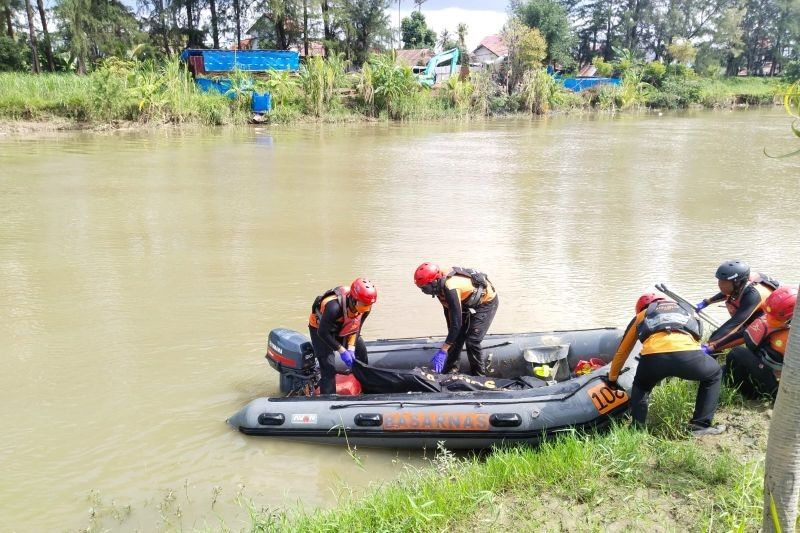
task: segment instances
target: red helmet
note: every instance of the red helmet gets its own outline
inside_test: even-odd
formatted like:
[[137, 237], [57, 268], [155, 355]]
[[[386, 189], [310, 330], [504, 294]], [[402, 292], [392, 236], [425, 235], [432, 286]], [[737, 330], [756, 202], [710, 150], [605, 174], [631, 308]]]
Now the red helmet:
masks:
[[426, 262], [419, 265], [414, 274], [414, 281], [417, 287], [422, 287], [444, 276], [438, 265], [428, 262]]
[[636, 303], [635, 308], [637, 314], [650, 305], [652, 302], [660, 300], [665, 300], [665, 298], [654, 293], [643, 293], [639, 298]]
[[364, 278], [358, 278], [352, 282], [349, 294], [358, 302], [364, 305], [371, 305], [375, 303], [377, 299], [377, 290], [374, 284], [370, 281]]
[[770, 326], [775, 327], [784, 324], [792, 319], [794, 309], [797, 299], [798, 290], [792, 287], [782, 286], [777, 289], [766, 299], [764, 308], [767, 321]]

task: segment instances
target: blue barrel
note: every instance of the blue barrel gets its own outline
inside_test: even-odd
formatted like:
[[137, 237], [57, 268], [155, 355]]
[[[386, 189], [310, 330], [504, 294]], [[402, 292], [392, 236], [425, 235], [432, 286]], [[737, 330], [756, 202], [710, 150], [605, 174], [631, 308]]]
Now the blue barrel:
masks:
[[267, 92], [263, 93], [253, 92], [252, 94], [251, 107], [252, 111], [256, 113], [265, 113], [271, 110], [271, 94]]

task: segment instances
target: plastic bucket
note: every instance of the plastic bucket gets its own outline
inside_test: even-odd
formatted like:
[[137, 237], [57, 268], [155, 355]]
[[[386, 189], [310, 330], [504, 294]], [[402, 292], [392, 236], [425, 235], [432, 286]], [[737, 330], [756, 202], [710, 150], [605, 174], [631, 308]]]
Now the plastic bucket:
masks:
[[263, 93], [252, 92], [251, 108], [254, 113], [265, 113], [271, 110], [271, 93]]

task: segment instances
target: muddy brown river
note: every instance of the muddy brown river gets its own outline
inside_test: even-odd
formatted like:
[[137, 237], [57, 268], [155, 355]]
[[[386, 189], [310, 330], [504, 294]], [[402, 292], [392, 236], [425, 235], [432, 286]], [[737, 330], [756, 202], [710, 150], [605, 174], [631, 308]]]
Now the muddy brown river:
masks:
[[170, 131], [104, 134], [66, 134], [33, 138], [0, 136], [0, 338], [3, 368], [0, 374], [0, 531], [57, 531], [93, 527], [118, 531], [249, 527], [248, 508], [320, 508], [428, 463], [424, 453], [358, 449], [359, 466], [344, 449], [247, 437], [226, 426], [225, 419], [254, 397], [277, 393], [277, 375], [263, 359], [269, 329], [282, 325], [304, 332], [311, 301], [323, 290], [365, 275], [378, 285], [379, 299], [363, 330], [367, 339], [441, 334], [446, 330], [439, 306], [412, 285], [413, 269], [425, 260], [478, 268], [488, 273], [503, 298], [491, 332], [625, 326], [640, 293], [663, 281], [694, 301], [715, 292], [714, 270], [721, 260], [735, 256], [780, 279], [798, 281], [800, 158], [773, 161], [762, 153], [788, 151], [794, 143], [787, 116], [778, 109], [611, 117], [595, 116], [465, 123], [348, 125], [180, 132]]

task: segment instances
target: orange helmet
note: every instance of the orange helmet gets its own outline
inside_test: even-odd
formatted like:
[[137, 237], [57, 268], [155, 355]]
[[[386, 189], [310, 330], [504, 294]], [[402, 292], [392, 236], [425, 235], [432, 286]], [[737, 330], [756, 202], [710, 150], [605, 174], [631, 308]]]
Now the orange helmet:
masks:
[[797, 299], [798, 289], [786, 286], [782, 286], [777, 289], [766, 299], [764, 308], [767, 324], [771, 327], [777, 327], [789, 322], [792, 318]]

